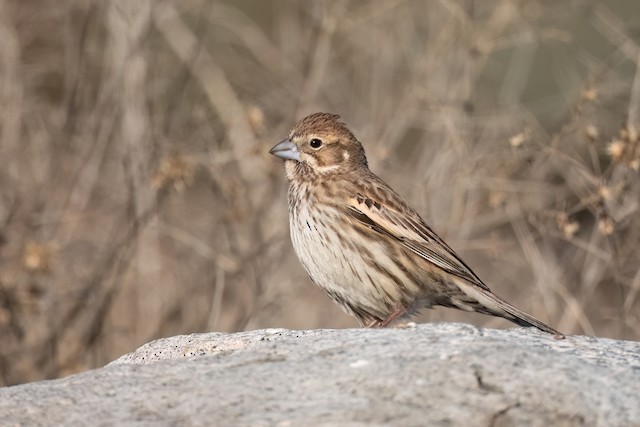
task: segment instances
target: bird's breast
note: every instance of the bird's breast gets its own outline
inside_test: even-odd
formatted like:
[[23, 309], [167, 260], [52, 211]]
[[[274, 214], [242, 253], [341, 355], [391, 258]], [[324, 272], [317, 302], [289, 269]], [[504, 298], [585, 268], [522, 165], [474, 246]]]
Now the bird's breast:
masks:
[[402, 267], [389, 255], [389, 251], [384, 242], [371, 230], [364, 230], [361, 224], [354, 223], [350, 216], [340, 210], [339, 206], [320, 200], [303, 188], [298, 188], [289, 196], [291, 238], [296, 254], [312, 280], [334, 299], [349, 311], [353, 311], [353, 307], [374, 317], [384, 318], [400, 304], [404, 304], [410, 297], [411, 281]]
[[336, 212], [327, 206], [319, 210], [312, 196], [307, 199], [297, 200], [295, 208], [290, 212], [290, 230], [292, 242], [298, 258], [313, 280], [322, 287], [332, 287], [335, 282], [348, 280], [343, 270], [352, 254], [348, 254], [341, 250], [340, 243], [341, 236], [336, 224]]

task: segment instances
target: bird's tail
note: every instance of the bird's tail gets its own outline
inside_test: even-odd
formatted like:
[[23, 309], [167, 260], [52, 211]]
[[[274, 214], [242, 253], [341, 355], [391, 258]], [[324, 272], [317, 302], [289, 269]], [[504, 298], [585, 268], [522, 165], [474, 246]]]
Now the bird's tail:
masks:
[[476, 311], [505, 318], [510, 321], [521, 326], [530, 327], [535, 327], [540, 330], [554, 335], [558, 339], [563, 339], [565, 335], [550, 326], [530, 315], [515, 307], [489, 291], [472, 284], [466, 283], [460, 287], [468, 296], [474, 298], [479, 304], [479, 306], [474, 307]]

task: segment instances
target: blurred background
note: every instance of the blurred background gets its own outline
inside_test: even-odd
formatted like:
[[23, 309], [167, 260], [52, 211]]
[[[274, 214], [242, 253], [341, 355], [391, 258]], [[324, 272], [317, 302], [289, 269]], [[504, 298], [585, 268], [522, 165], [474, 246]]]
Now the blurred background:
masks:
[[[0, 0], [0, 386], [53, 378], [100, 366], [154, 338], [205, 331], [235, 331], [260, 328], [338, 328], [358, 326], [312, 284], [294, 256], [288, 233], [285, 178], [281, 161], [267, 153], [303, 115], [318, 111], [339, 113], [365, 146], [372, 169], [406, 198], [497, 294], [564, 332], [640, 340], [640, 3], [631, 0], [589, 1], [426, 1], [162, 0]], [[511, 327], [507, 321], [445, 309], [427, 310], [417, 321], [460, 321], [492, 327]]]

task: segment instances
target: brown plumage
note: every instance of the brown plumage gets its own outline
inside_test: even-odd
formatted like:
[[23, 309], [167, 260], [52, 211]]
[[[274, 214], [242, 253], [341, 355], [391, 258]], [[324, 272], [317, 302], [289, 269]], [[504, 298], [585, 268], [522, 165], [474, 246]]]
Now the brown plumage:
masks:
[[521, 326], [532, 326], [562, 338], [561, 333], [496, 296], [460, 258], [423, 220], [403, 199], [369, 169], [362, 145], [335, 114], [317, 113], [306, 117], [296, 124], [287, 138], [272, 148], [271, 153], [284, 159], [289, 188], [288, 196], [291, 238], [296, 254], [313, 281], [344, 309], [367, 327], [385, 327], [398, 318], [421, 309], [438, 305], [503, 317]]

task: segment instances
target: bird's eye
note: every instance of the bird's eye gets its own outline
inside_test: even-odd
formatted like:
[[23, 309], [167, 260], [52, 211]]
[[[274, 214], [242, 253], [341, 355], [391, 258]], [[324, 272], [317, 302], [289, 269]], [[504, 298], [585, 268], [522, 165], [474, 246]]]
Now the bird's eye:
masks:
[[315, 149], [320, 148], [322, 144], [322, 142], [321, 140], [317, 138], [314, 138], [310, 140], [310, 146]]

